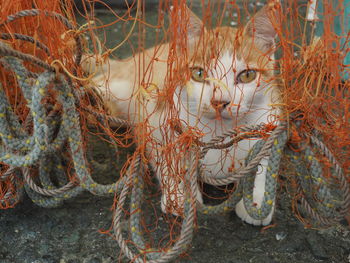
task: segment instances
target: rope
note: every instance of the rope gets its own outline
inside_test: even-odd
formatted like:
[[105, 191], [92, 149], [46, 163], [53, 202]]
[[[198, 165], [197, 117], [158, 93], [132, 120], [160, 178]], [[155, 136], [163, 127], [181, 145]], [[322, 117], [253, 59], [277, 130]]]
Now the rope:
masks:
[[312, 135], [310, 136], [310, 140], [314, 147], [320, 150], [332, 164], [334, 178], [340, 180], [336, 190], [340, 193], [336, 194], [332, 189], [329, 180], [322, 177], [322, 168], [310, 146], [305, 147], [305, 149], [299, 152], [294, 151], [286, 148], [286, 155], [292, 162], [296, 170], [296, 193], [300, 198], [301, 205], [305, 212], [309, 216], [321, 225], [326, 226], [334, 225], [337, 222], [341, 221], [348, 212], [350, 208], [350, 186], [340, 166], [331, 152], [318, 138]]
[[[146, 258], [142, 258], [131, 251], [122, 235], [121, 225], [123, 209], [124, 205], [129, 189], [138, 186], [138, 188], [143, 187], [143, 185], [141, 177], [142, 173], [138, 173], [138, 168], [139, 170], [141, 159], [138, 155], [136, 162], [132, 167], [132, 170], [128, 172], [127, 181], [123, 188], [118, 200], [115, 213], [113, 219], [113, 228], [115, 232], [115, 236], [122, 251], [128, 258], [134, 262], [143, 263], [143, 262], [152, 263], [161, 263], [170, 261], [185, 251], [191, 242], [193, 237], [195, 210], [196, 202], [195, 198], [198, 186], [196, 172], [197, 170], [195, 164], [198, 160], [198, 153], [191, 151], [185, 160], [189, 160], [188, 167], [192, 167], [186, 172], [188, 172], [185, 178], [186, 182], [190, 184], [190, 189], [188, 189], [184, 206], [184, 216], [180, 236], [172, 247], [163, 252], [151, 252], [154, 251], [159, 251], [159, 249], [153, 249], [141, 250], [141, 255], [145, 254]], [[140, 247], [144, 247], [143, 238], [140, 229], [140, 223], [134, 220], [139, 219], [139, 216], [132, 218], [131, 222], [134, 222], [131, 228], [133, 241]], [[132, 208], [136, 200], [131, 199], [131, 204]], [[134, 209], [141, 209], [137, 206], [134, 206]]]
[[47, 46], [30, 36], [25, 35], [16, 33], [12, 34], [8, 33], [1, 33], [0, 36], [1, 39], [7, 40], [12, 39], [16, 39], [26, 41], [36, 45], [39, 48], [43, 50], [46, 54], [50, 56], [50, 52]]
[[[82, 147], [82, 138], [80, 129], [79, 116], [75, 106], [75, 100], [70, 87], [67, 82], [63, 77], [56, 79], [56, 73], [47, 71], [39, 75], [35, 81], [28, 81], [29, 73], [17, 58], [11, 57], [3, 57], [1, 60], [15, 72], [16, 77], [31, 110], [30, 115], [33, 122], [33, 134], [29, 135], [22, 126], [12, 109], [3, 91], [0, 92], [0, 136], [4, 147], [0, 153], [0, 161], [14, 167], [23, 167], [25, 187], [28, 194], [32, 197], [33, 201], [44, 206], [52, 207], [62, 203], [62, 201], [77, 195], [84, 189], [96, 194], [111, 194], [118, 190], [119, 182], [108, 185], [101, 185], [95, 182], [90, 176], [85, 159]], [[53, 155], [56, 161], [61, 159], [60, 155], [62, 144], [68, 142], [74, 164], [76, 174], [79, 180], [79, 187], [74, 187], [73, 182], [67, 182], [67, 186], [62, 186], [55, 190], [53, 184], [46, 180], [50, 178], [49, 171], [53, 170], [49, 168], [49, 163], [43, 162], [49, 155]], [[46, 95], [47, 87], [50, 83], [55, 83], [54, 87], [59, 93], [58, 100], [62, 105], [62, 112], [61, 121], [57, 122], [51, 115], [46, 113], [46, 108], [41, 102]], [[38, 161], [42, 187], [37, 186], [33, 181], [29, 175], [29, 166], [37, 165]], [[54, 167], [54, 173], [60, 181], [68, 176], [62, 176], [62, 168]], [[56, 121], [57, 125], [49, 125]], [[53, 198], [45, 197], [46, 196], [54, 196]], [[57, 137], [52, 137], [55, 133]], [[53, 131], [58, 129], [57, 133]]]
[[[249, 215], [253, 218], [259, 220], [265, 219], [270, 213], [275, 199], [277, 182], [280, 162], [282, 157], [284, 148], [288, 137], [287, 130], [280, 128], [286, 126], [282, 124], [279, 128], [274, 131], [267, 141], [261, 140], [256, 143], [248, 155], [245, 164], [245, 166], [223, 180], [209, 177], [201, 170], [201, 178], [205, 178], [209, 184], [223, 185], [238, 181], [240, 179], [237, 189], [232, 193], [231, 193], [229, 198], [219, 205], [211, 206], [201, 205], [199, 211], [205, 214], [215, 214], [229, 211], [234, 209], [237, 203], [243, 198], [246, 209]], [[264, 157], [269, 157], [266, 178], [264, 199], [260, 208], [256, 207], [253, 202], [253, 196], [254, 182], [258, 164], [259, 164]], [[267, 154], [264, 149], [266, 144], [271, 145], [270, 148], [271, 153]], [[255, 126], [246, 128], [245, 130], [255, 129]], [[229, 181], [231, 177], [233, 181]]]
[[[260, 161], [261, 163], [262, 158], [269, 156], [269, 153], [274, 142], [276, 140], [280, 133], [284, 132], [286, 129], [286, 125], [287, 124], [283, 123], [275, 129], [262, 147], [259, 153], [245, 166], [239, 169], [238, 169], [232, 174], [226, 177], [216, 177], [214, 178], [207, 175], [203, 172], [200, 173], [201, 179], [202, 180], [206, 183], [213, 185], [226, 185], [235, 182], [249, 173], [259, 165]], [[200, 169], [202, 169], [203, 170], [201, 166]]]
[[66, 192], [74, 187], [74, 183], [70, 181], [65, 185], [57, 189], [50, 190], [48, 189], [42, 188], [36, 185], [32, 179], [30, 175], [30, 170], [27, 168], [23, 168], [22, 173], [23, 171], [24, 177], [24, 179], [26, 183], [30, 188], [31, 189], [39, 194], [47, 196], [51, 196], [60, 195]]

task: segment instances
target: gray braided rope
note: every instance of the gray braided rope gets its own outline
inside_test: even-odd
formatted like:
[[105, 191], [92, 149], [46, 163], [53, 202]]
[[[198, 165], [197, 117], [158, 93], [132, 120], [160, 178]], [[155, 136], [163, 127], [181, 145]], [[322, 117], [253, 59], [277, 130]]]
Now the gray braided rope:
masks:
[[72, 181], [71, 183], [71, 181], [62, 187], [55, 189], [50, 190], [48, 189], [42, 188], [36, 185], [30, 176], [30, 172], [29, 168], [25, 167], [22, 169], [25, 181], [30, 188], [34, 191], [42, 195], [47, 196], [54, 196], [59, 195], [65, 193], [69, 190], [76, 186], [75, 185]]
[[[72, 122], [62, 120], [56, 139], [50, 139], [54, 133], [52, 131], [54, 126], [50, 125], [51, 131], [45, 120], [51, 118], [51, 116], [45, 117], [45, 110], [41, 105], [41, 101], [45, 94], [45, 87], [56, 77], [53, 72], [41, 73], [33, 84], [34, 89], [24, 80], [30, 75], [16, 59], [4, 58], [17, 75], [20, 85], [23, 84], [24, 92], [32, 110], [32, 115], [34, 126], [34, 136], [28, 137], [23, 130], [22, 134], [16, 135], [13, 130], [21, 130], [22, 128], [4, 96], [1, 97], [3, 101], [0, 106], [6, 106], [1, 111], [0, 121], [2, 121], [1, 127], [2, 131], [1, 134], [3, 142], [10, 148], [26, 150], [33, 149], [23, 156], [15, 155], [5, 151], [0, 157], [2, 160], [11, 165], [17, 166], [27, 166], [33, 164], [45, 154], [59, 149], [70, 133], [69, 139], [71, 147], [74, 152], [73, 159], [77, 156], [76, 152], [79, 152], [79, 159], [75, 163], [76, 169], [81, 169], [77, 173], [83, 187], [91, 192], [98, 194], [114, 193], [118, 188], [119, 182], [109, 185], [100, 185], [94, 182], [87, 172], [84, 158], [82, 150], [79, 146], [82, 139], [79, 128], [72, 133], [68, 132], [75, 127], [80, 127], [78, 122], [79, 117], [74, 109], [74, 100], [64, 79], [61, 77], [62, 88], [60, 92], [59, 99], [63, 106], [63, 112], [69, 112]], [[34, 186], [28, 175], [25, 180], [31, 184], [24, 186], [28, 194], [32, 197], [35, 202], [51, 207], [56, 206], [63, 200], [77, 195], [81, 190], [69, 191], [71, 185], [50, 193], [49, 189], [38, 188]], [[49, 176], [40, 175], [45, 188], [52, 188], [53, 184], [48, 181]], [[42, 196], [49, 194], [56, 194], [54, 199], [49, 199]], [[6, 119], [11, 120], [11, 126], [7, 125]], [[74, 144], [73, 138], [76, 138], [77, 143]], [[56, 83], [58, 89], [60, 84]], [[0, 95], [4, 95], [2, 91]], [[52, 144], [48, 145], [49, 141]], [[62, 198], [57, 197], [62, 195]]]
[[15, 50], [1, 42], [0, 43], [0, 55], [5, 56], [10, 56], [18, 58], [22, 60], [30, 62], [37, 65], [38, 66], [50, 71], [55, 71], [55, 68], [44, 62], [40, 59], [36, 57], [29, 54], [26, 54]]
[[13, 34], [7, 33], [0, 33], [0, 38], [5, 40], [14, 39], [26, 41], [36, 45], [39, 48], [43, 50], [46, 54], [50, 56], [50, 52], [47, 46], [30, 36], [22, 34], [14, 33]]
[[333, 217], [330, 218], [320, 215], [313, 206], [311, 206], [309, 201], [304, 197], [304, 192], [300, 182], [300, 180], [301, 179], [297, 178], [296, 183], [296, 188], [297, 186], [296, 192], [300, 197], [301, 207], [303, 207], [307, 214], [313, 219], [317, 222], [319, 222], [321, 225], [328, 226], [332, 225], [337, 222], [336, 221]]
[[[234, 209], [236, 204], [243, 198], [246, 209], [251, 217], [257, 220], [265, 219], [271, 211], [275, 199], [277, 179], [281, 157], [288, 137], [287, 130], [282, 131], [284, 132], [279, 133], [278, 137], [274, 139], [268, 163], [265, 188], [265, 195], [261, 207], [257, 208], [253, 203], [253, 195], [254, 183], [257, 167], [255, 167], [244, 177], [239, 181], [237, 189], [232, 193], [230, 194], [229, 198], [220, 204], [215, 206], [205, 205], [200, 205], [198, 210], [202, 213], [207, 214], [215, 214], [230, 211]], [[266, 142], [263, 140], [259, 140], [253, 147], [246, 159], [246, 166], [260, 153], [263, 147]]]
[[[54, 78], [53, 74], [45, 73], [39, 75], [29, 72], [15, 59], [5, 58], [4, 63], [16, 72], [16, 76], [26, 98], [32, 110], [34, 129], [34, 135], [30, 137], [24, 132], [17, 134], [17, 131], [22, 131], [22, 128], [7, 101], [6, 97], [2, 96], [3, 103], [6, 107], [2, 109], [0, 119], [4, 121], [1, 126], [2, 130], [2, 140], [6, 143], [7, 147], [16, 150], [20, 148], [22, 152], [33, 147], [32, 151], [22, 157], [13, 155], [8, 152], [3, 154], [3, 161], [18, 166], [22, 165], [27, 166], [35, 162], [46, 152], [54, 152], [60, 148], [67, 136], [69, 127], [66, 122], [62, 121], [60, 127], [57, 137], [53, 140], [51, 139], [53, 134], [54, 126], [50, 125], [46, 126], [45, 121], [49, 124], [50, 116], [45, 117], [44, 110], [40, 105], [41, 98], [45, 95], [45, 89], [47, 85]], [[59, 205], [63, 200], [74, 196], [81, 192], [82, 188], [77, 188], [74, 190], [70, 191], [71, 183], [64, 187], [50, 191], [54, 186], [49, 180], [49, 176], [45, 174], [45, 170], [41, 164], [39, 174], [43, 188], [37, 187], [27, 174], [29, 170], [26, 170], [25, 180], [30, 184], [25, 185], [25, 189], [34, 202], [47, 207], [51, 207]], [[86, 168], [78, 162], [74, 164], [84, 173], [85, 171], [85, 176], [78, 172], [78, 176], [82, 181], [81, 185], [94, 193], [113, 193], [118, 190], [115, 184], [104, 186], [95, 183], [86, 173]], [[54, 68], [37, 58], [27, 54], [14, 50], [1, 42], [0, 49], [0, 54], [5, 55], [10, 55], [33, 63], [46, 69], [53, 72]], [[28, 10], [9, 17], [7, 22], [10, 22], [20, 17], [28, 16], [33, 16], [39, 14], [39, 10]], [[70, 95], [69, 90], [66, 90], [66, 94], [59, 94], [63, 107], [66, 100]], [[68, 28], [72, 28], [66, 19], [57, 14], [52, 15], [64, 22]], [[61, 185], [67, 179], [59, 175], [58, 179]], [[33, 39], [23, 37], [18, 34], [14, 37], [30, 41]], [[42, 195], [55, 195], [54, 198], [46, 198]], [[82, 140], [79, 132], [76, 135], [78, 141]], [[28, 82], [28, 77], [34, 77], [33, 81]], [[4, 117], [12, 124], [8, 126]], [[6, 193], [5, 198], [9, 197], [11, 193]], [[79, 116], [74, 116], [74, 117], [75, 123]], [[82, 152], [80, 150], [80, 156], [83, 160]], [[74, 115], [75, 111], [69, 110]], [[34, 83], [35, 89], [31, 88]], [[24, 141], [27, 146], [23, 147]], [[86, 180], [90, 183], [85, 185]], [[49, 141], [52, 144], [48, 145]], [[43, 12], [47, 15], [49, 13]], [[57, 175], [61, 174], [56, 172]], [[63, 85], [68, 86], [64, 83]], [[7, 37], [7, 35], [2, 36]]]
[[316, 158], [310, 146], [303, 146], [301, 151], [297, 152], [286, 148], [285, 152], [296, 168], [296, 194], [301, 203], [301, 206], [308, 216], [314, 220], [319, 224], [325, 226], [333, 225], [343, 219], [349, 208], [349, 186], [340, 166], [334, 156], [325, 144], [320, 141], [316, 136], [310, 135], [310, 141], [314, 148], [320, 150], [328, 160], [332, 163], [336, 178], [340, 180], [340, 190], [342, 194], [342, 200], [337, 200], [335, 196], [331, 192], [329, 180], [323, 178], [322, 176], [323, 172], [319, 162]]
[[235, 128], [225, 132], [221, 135], [219, 135], [213, 138], [208, 142], [200, 142], [200, 146], [202, 146], [203, 147], [202, 152], [203, 158], [209, 149], [220, 149], [227, 148], [231, 146], [235, 143], [243, 139], [237, 138], [232, 138], [229, 142], [225, 143], [221, 143], [227, 138], [236, 137], [239, 135], [242, 136], [246, 136], [245, 138], [260, 137], [256, 134], [254, 134], [249, 137], [250, 136], [243, 133], [247, 132], [251, 133], [252, 132], [263, 131], [266, 125], [264, 124], [259, 124], [257, 125], [253, 125], [241, 127], [239, 128]]
[[[303, 152], [303, 157], [308, 166], [306, 169], [309, 171], [309, 176], [300, 176], [305, 180], [302, 180], [302, 184], [310, 184], [309, 190], [311, 195], [314, 195], [315, 202], [318, 210], [322, 213], [327, 215], [331, 215], [334, 213], [333, 208], [336, 204], [335, 197], [332, 196], [331, 191], [328, 180], [322, 177], [323, 172], [322, 167], [320, 163], [316, 157], [314, 152], [310, 146], [306, 146]], [[303, 166], [301, 165], [299, 168]]]
[[[37, 84], [34, 86], [32, 98], [32, 112], [34, 123], [32, 140], [27, 139], [27, 140], [21, 143], [24, 147], [32, 142], [34, 142], [32, 149], [27, 153], [23, 155], [14, 154], [10, 152], [3, 150], [0, 156], [0, 160], [10, 165], [15, 166], [26, 166], [31, 165], [39, 159], [46, 149], [46, 143], [44, 139], [48, 129], [47, 125], [43, 121], [45, 118], [45, 114], [44, 110], [41, 106], [41, 101], [45, 94], [45, 88], [49, 81], [53, 78], [53, 74], [42, 73], [38, 78]], [[4, 143], [11, 148], [11, 143], [18, 143], [22, 141], [15, 138], [14, 139], [14, 135], [5, 130], [6, 126], [5, 114], [0, 116], [1, 137]]]
[[[161, 263], [168, 262], [186, 250], [193, 237], [195, 206], [196, 201], [195, 198], [198, 185], [197, 186], [196, 166], [192, 164], [198, 162], [199, 154], [190, 154], [190, 168], [186, 178], [190, 183], [190, 195], [185, 199], [184, 210], [185, 219], [184, 217], [180, 236], [173, 246], [165, 252], [146, 252], [146, 256], [153, 259], [147, 260], [146, 258], [142, 259], [139, 255], [134, 254], [128, 246], [122, 235], [121, 228], [121, 219], [123, 207], [128, 192], [130, 187], [134, 187], [136, 186], [131, 186], [133, 178], [137, 178], [135, 168], [138, 168], [140, 164], [140, 159], [139, 157], [132, 168], [133, 170], [129, 173], [127, 181], [123, 188], [118, 200], [115, 213], [113, 219], [113, 229], [114, 229], [116, 238], [121, 249], [126, 256], [131, 260], [135, 262]], [[142, 242], [143, 237], [134, 237], [135, 240]], [[140, 251], [142, 256], [146, 251]]]
[[0, 181], [4, 181], [8, 180], [9, 177], [12, 176], [16, 169], [19, 169], [16, 167], [12, 167], [10, 166], [0, 177]]
[[[213, 178], [213, 177], [207, 175], [203, 172], [200, 173], [201, 179], [202, 180], [206, 183], [213, 185], [226, 185], [236, 181], [249, 173], [254, 169], [255, 169], [260, 162], [261, 162], [262, 158], [269, 156], [271, 149], [272, 145], [277, 137], [278, 137], [280, 133], [284, 132], [286, 129], [286, 125], [287, 124], [283, 123], [277, 127], [272, 133], [262, 148], [258, 155], [245, 166], [239, 169], [238, 169], [232, 174], [226, 177], [217, 177]], [[202, 167], [201, 168], [201, 170], [205, 170]]]
[[34, 203], [42, 207], [48, 208], [52, 208], [57, 207], [62, 205], [65, 200], [73, 199], [74, 198], [83, 192], [84, 190], [83, 188], [78, 186], [67, 191], [61, 194], [58, 194], [54, 196], [44, 196], [34, 191], [26, 184], [24, 184], [24, 187], [27, 194]]
[[[321, 150], [328, 159], [333, 165], [335, 172], [336, 177], [340, 180], [340, 189], [343, 194], [344, 198], [342, 202], [341, 209], [339, 212], [341, 216], [345, 216], [348, 212], [350, 209], [350, 186], [348, 181], [344, 174], [343, 170], [334, 156], [328, 147], [315, 136], [310, 136], [311, 141], [315, 146], [316, 144], [317, 148]], [[340, 220], [343, 218], [337, 218]]]

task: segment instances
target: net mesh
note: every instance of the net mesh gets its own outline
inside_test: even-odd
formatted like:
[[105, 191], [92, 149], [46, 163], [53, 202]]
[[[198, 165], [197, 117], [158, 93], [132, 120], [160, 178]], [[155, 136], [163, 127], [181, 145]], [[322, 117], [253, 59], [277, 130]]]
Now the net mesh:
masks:
[[[206, 1], [161, 1], [153, 6], [158, 11], [152, 13], [144, 1], [131, 1], [125, 4], [125, 9], [114, 9], [102, 1], [11, 1], [0, 2], [1, 48], [18, 51], [35, 57], [46, 63], [49, 71], [55, 72], [57, 78], [63, 74], [72, 87], [82, 135], [81, 147], [88, 170], [98, 182], [105, 183], [102, 174], [109, 170], [113, 183], [99, 192], [115, 193], [113, 232], [125, 255], [133, 261], [153, 260], [163, 262], [183, 253], [188, 246], [195, 223], [197, 210], [206, 213], [232, 210], [243, 195], [248, 196], [249, 183], [239, 179], [249, 172], [240, 172], [247, 164], [246, 158], [255, 144], [253, 152], [269, 144], [276, 156], [284, 150], [284, 172], [291, 175], [278, 179], [290, 192], [295, 215], [306, 225], [313, 225], [317, 220], [325, 225], [333, 223], [331, 213], [338, 207], [342, 213], [332, 216], [338, 220], [345, 216], [349, 203], [350, 102], [349, 83], [349, 26], [345, 16], [349, 14], [349, 1], [324, 0], [314, 6], [315, 1]], [[35, 125], [31, 124], [32, 107], [17, 75], [9, 67], [3, 57], [9, 55], [1, 51], [1, 85], [10, 108], [28, 134], [33, 136]], [[30, 178], [44, 189], [59, 188], [66, 184], [97, 193], [97, 183], [81, 180], [73, 147], [64, 146], [61, 161], [52, 157], [50, 163], [66, 172], [46, 185], [37, 162], [31, 164]], [[4, 209], [15, 206], [29, 180], [2, 155], [0, 185], [0, 207]], [[51, 84], [41, 102], [49, 120], [60, 121], [66, 116], [63, 112], [64, 102], [59, 100], [60, 92]], [[116, 162], [104, 170], [95, 159], [99, 151], [91, 141], [98, 140], [104, 142], [102, 152], [106, 152]], [[35, 82], [37, 74], [43, 74], [43, 67], [24, 58], [23, 64], [31, 73], [27, 81]], [[257, 211], [256, 220], [261, 223], [265, 220], [258, 216], [267, 212], [252, 201], [252, 212]], [[3, 150], [8, 150], [7, 139], [17, 134], [13, 128], [10, 134], [1, 134]], [[265, 198], [266, 207], [272, 207], [275, 192], [271, 199]], [[287, 135], [273, 134], [279, 125]], [[104, 6], [104, 20], [99, 15], [98, 6]], [[274, 142], [288, 140], [285, 148]], [[129, 227], [120, 226], [124, 218], [128, 220]], [[127, 148], [130, 154], [126, 157], [119, 157]], [[295, 162], [301, 156], [306, 157], [299, 164]], [[22, 12], [35, 8], [38, 12]], [[259, 103], [268, 97], [268, 103]], [[3, 117], [9, 118], [7, 113], [2, 112]], [[206, 85], [213, 88], [208, 93]], [[230, 93], [233, 84], [235, 92]], [[55, 14], [61, 14], [66, 20]]]

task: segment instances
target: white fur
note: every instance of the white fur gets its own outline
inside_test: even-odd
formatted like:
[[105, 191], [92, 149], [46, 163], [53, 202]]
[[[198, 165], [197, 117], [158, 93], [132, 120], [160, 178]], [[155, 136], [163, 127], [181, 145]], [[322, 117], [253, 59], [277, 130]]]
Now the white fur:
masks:
[[[209, 78], [218, 79], [225, 84], [220, 87], [216, 87], [216, 92], [214, 92], [214, 83], [209, 84], [197, 82], [191, 80], [190, 88], [184, 89], [179, 89], [174, 101], [179, 104], [180, 118], [189, 121], [189, 125], [198, 127], [205, 134], [203, 140], [207, 142], [226, 131], [239, 126], [250, 125], [262, 123], [268, 123], [268, 117], [272, 113], [270, 104], [272, 99], [271, 89], [269, 89], [258, 74], [256, 80], [246, 84], [237, 84], [235, 80], [237, 76], [242, 70], [255, 68], [255, 65], [247, 65], [245, 62], [233, 57], [232, 53], [226, 52], [217, 62], [213, 68], [208, 71]], [[203, 161], [204, 166], [207, 172], [212, 176], [219, 176], [228, 175], [230, 166], [231, 168], [233, 163], [235, 168], [241, 167], [248, 152], [258, 140], [244, 140], [227, 150], [209, 150]], [[260, 207], [264, 197], [265, 188], [266, 170], [268, 160], [264, 159], [261, 163], [262, 171], [257, 175], [254, 183], [253, 202]], [[266, 225], [270, 223], [272, 218], [273, 210], [265, 220], [255, 220], [249, 216], [241, 200], [236, 207], [236, 213], [243, 220], [254, 225]], [[230, 101], [230, 105], [222, 112], [220, 117], [210, 103], [213, 96], [217, 100], [223, 100]]]

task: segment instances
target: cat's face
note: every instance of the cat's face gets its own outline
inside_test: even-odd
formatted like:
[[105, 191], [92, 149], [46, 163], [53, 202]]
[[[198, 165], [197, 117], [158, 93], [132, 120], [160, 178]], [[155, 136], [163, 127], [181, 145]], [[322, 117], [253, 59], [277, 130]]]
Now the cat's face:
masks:
[[269, 111], [268, 106], [271, 102], [271, 90], [274, 66], [273, 52], [275, 32], [266, 14], [266, 10], [262, 10], [254, 17], [254, 21], [250, 20], [243, 30], [227, 27], [222, 27], [211, 31], [203, 29], [203, 26], [198, 18], [192, 17], [189, 21], [192, 25], [188, 49], [190, 61], [187, 68], [189, 77], [185, 85], [187, 105], [189, 112], [196, 115], [200, 118], [238, 120], [252, 113], [258, 114], [262, 111]]

